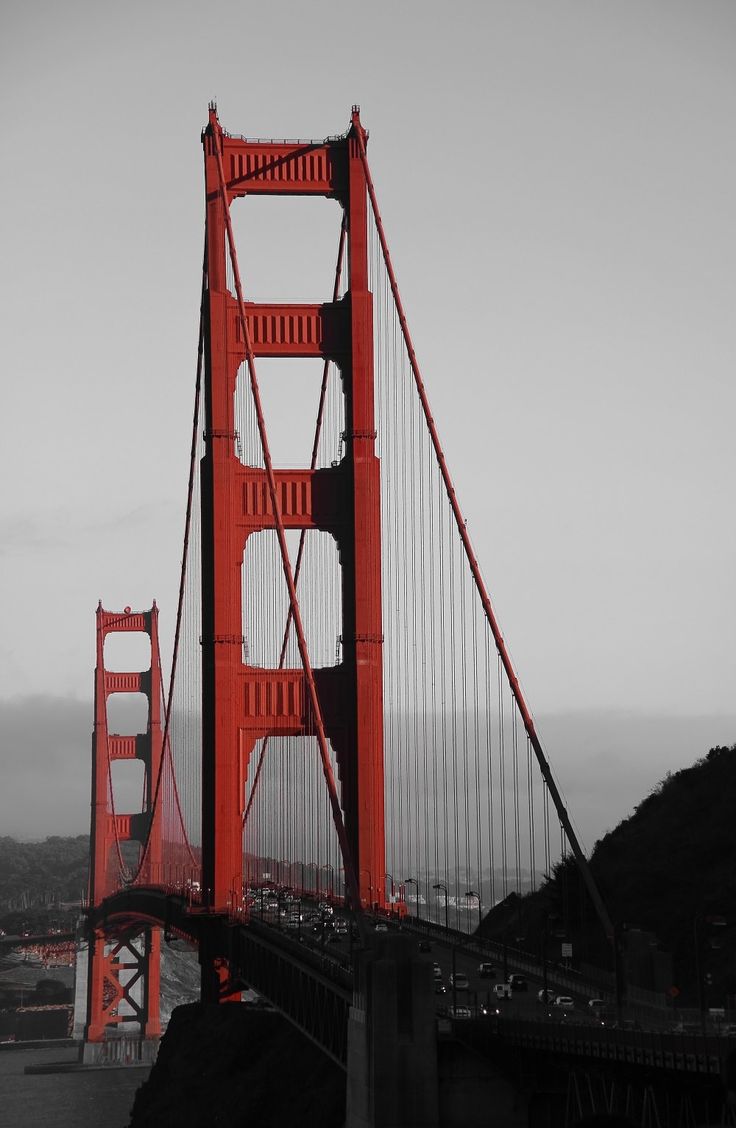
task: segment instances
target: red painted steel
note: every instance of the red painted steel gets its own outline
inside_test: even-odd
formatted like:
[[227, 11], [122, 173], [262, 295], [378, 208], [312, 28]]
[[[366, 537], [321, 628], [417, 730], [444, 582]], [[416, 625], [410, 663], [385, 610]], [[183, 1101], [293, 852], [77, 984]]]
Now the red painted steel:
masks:
[[[155, 604], [146, 612], [110, 612], [98, 604], [95, 685], [95, 717], [92, 748], [91, 859], [89, 890], [90, 906], [94, 906], [119, 888], [119, 845], [125, 841], [149, 842], [148, 855], [153, 871], [160, 865], [162, 849], [160, 819], [155, 819], [151, 827], [155, 788], [162, 756], [162, 700], [158, 634], [158, 610]], [[131, 930], [123, 939], [108, 940], [101, 929], [90, 936], [85, 1040], [92, 1042], [104, 1040], [106, 1030], [134, 1017], [144, 1037], [159, 1037], [160, 929], [147, 926]], [[144, 632], [151, 641], [151, 669], [140, 672], [110, 672], [104, 666], [104, 642], [107, 635], [118, 632]], [[116, 812], [111, 786], [111, 762], [140, 758], [146, 771], [142, 811], [138, 812]], [[148, 720], [146, 733], [130, 735], [111, 734], [108, 729], [107, 705], [110, 694], [140, 692], [148, 698]]]
[[[272, 509], [283, 574], [289, 597], [289, 609], [303, 670], [313, 731], [317, 742], [335, 828], [343, 861], [346, 885], [352, 905], [360, 906], [360, 895], [352, 854], [346, 833], [326, 736], [320, 699], [317, 693], [314, 673], [307, 645], [280, 509], [280, 497], [274, 473], [255, 366], [255, 358], [251, 343], [230, 213], [230, 202], [227, 192], [222, 164], [221, 133], [215, 121], [214, 127], [215, 147], [219, 184], [223, 205], [230, 261], [233, 272], [241, 325], [246, 352], [246, 362], [251, 394]], [[362, 917], [358, 917], [358, 926], [362, 927]]]
[[[206, 449], [202, 464], [203, 741], [203, 889], [211, 908], [227, 908], [242, 882], [242, 818], [250, 756], [257, 739], [315, 730], [313, 695], [339, 762], [341, 801], [354, 871], [361, 876], [359, 899], [366, 905], [374, 895], [372, 874], [385, 872], [384, 816], [379, 464], [374, 451], [372, 297], [368, 289], [366, 183], [355, 131], [362, 130], [356, 109], [348, 136], [327, 142], [252, 142], [223, 135], [213, 109], [204, 137], [207, 214], [207, 292], [205, 306], [205, 369]], [[259, 530], [309, 527], [331, 532], [338, 540], [343, 576], [343, 661], [337, 669], [314, 670], [314, 687], [310, 686], [308, 659], [303, 670], [259, 670], [243, 664], [241, 575], [246, 538]], [[337, 197], [345, 209], [349, 255], [348, 292], [343, 300], [316, 305], [244, 305], [241, 313], [226, 285], [226, 208], [231, 197], [255, 193], [318, 194]], [[339, 466], [325, 471], [299, 470], [272, 473], [243, 467], [234, 454], [234, 404], [237, 369], [247, 357], [249, 336], [253, 355], [333, 357], [341, 367], [346, 399], [346, 454]], [[219, 140], [222, 144], [223, 191], [218, 168]]]
[[[255, 357], [329, 357], [337, 359], [343, 357], [346, 340], [346, 309], [341, 302], [330, 302], [319, 305], [267, 304], [244, 303], [250, 343]], [[233, 324], [228, 326], [229, 345], [242, 362], [245, 358], [245, 346], [238, 303], [230, 299], [228, 303], [228, 316]]]

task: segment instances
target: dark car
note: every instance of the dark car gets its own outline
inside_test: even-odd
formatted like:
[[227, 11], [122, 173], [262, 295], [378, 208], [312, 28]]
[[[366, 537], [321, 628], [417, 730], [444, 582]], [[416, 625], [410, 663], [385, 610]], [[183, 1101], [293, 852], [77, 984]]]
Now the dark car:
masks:
[[509, 974], [506, 980], [514, 992], [526, 992], [528, 989], [528, 981], [522, 976], [515, 974]]

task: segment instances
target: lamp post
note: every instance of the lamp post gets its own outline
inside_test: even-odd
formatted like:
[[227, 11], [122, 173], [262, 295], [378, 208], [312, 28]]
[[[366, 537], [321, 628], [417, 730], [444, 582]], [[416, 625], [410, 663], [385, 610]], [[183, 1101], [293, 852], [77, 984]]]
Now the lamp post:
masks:
[[282, 927], [282, 901], [283, 897], [286, 892], [286, 887], [282, 885], [277, 890], [277, 926], [280, 931]]
[[443, 891], [444, 895], [445, 930], [449, 932], [449, 920], [448, 903], [449, 891], [447, 885], [441, 882], [433, 884], [432, 889], [439, 891]]
[[329, 862], [320, 866], [320, 873], [322, 870], [329, 871], [329, 877], [328, 894], [331, 899], [333, 895], [334, 885], [334, 868]]
[[477, 902], [479, 918], [478, 931], [478, 941], [480, 944], [481, 936], [482, 916], [481, 897], [479, 893], [472, 890], [464, 892], [466, 899], [475, 898]]
[[724, 917], [717, 915], [704, 915], [700, 912], [693, 918], [693, 929], [696, 979], [697, 977], [698, 1000], [703, 1032], [705, 1035], [706, 1029], [706, 982], [709, 987], [712, 981], [711, 973], [704, 970], [702, 966], [702, 931], [700, 926], [704, 924], [710, 927], [709, 947], [715, 949], [721, 946], [720, 938], [712, 932], [713, 928], [724, 928], [727, 922]]
[[383, 891], [384, 897], [386, 892], [385, 885], [386, 879], [390, 880], [389, 904], [393, 907], [395, 891], [395, 880], [393, 874], [387, 872], [384, 874]]
[[373, 902], [373, 890], [372, 875], [370, 870], [366, 869], [359, 870], [358, 878], [360, 878], [360, 874], [365, 873], [367, 874], [369, 880], [368, 889], [369, 896], [368, 898], [369, 904], [369, 908], [372, 908]]
[[545, 1010], [549, 1014], [550, 998], [550, 991], [549, 980], [547, 980], [546, 953], [546, 937], [547, 919], [545, 916], [542, 925], [542, 934], [540, 938], [541, 949], [540, 954], [542, 961], [542, 986]]
[[421, 920], [420, 897], [420, 886], [418, 880], [412, 877], [404, 879], [404, 884], [411, 884], [415, 886], [417, 891], [416, 896], [416, 901], [417, 907], [416, 916], [418, 921]]

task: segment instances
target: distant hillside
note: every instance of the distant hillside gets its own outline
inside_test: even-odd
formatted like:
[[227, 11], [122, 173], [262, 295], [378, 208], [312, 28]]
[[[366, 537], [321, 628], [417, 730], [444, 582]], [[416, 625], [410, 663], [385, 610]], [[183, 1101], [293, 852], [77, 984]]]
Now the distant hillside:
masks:
[[[589, 863], [614, 923], [621, 932], [635, 928], [653, 932], [663, 948], [673, 953], [673, 982], [692, 1000], [696, 992], [695, 943], [697, 934], [701, 971], [713, 977], [713, 997], [736, 994], [736, 968], [732, 957], [736, 935], [736, 746], [714, 748], [693, 766], [669, 775], [639, 804], [634, 813], [596, 844]], [[563, 936], [572, 941], [577, 960], [611, 966], [610, 954], [574, 863], [568, 859], [538, 893], [514, 902], [513, 935], [524, 936], [522, 946], [538, 954], [544, 941], [559, 959], [559, 942]], [[498, 909], [491, 913], [483, 931], [491, 937], [510, 925]]]
[[654, 930], [663, 943], [674, 950], [690, 946], [696, 914], [719, 915], [727, 920], [730, 932], [736, 933], [736, 745], [729, 747], [716, 747], [694, 766], [668, 776], [635, 810], [634, 814], [598, 842], [592, 858], [593, 872], [599, 881], [614, 918]]
[[78, 901], [82, 892], [86, 892], [89, 860], [89, 838], [85, 834], [75, 837], [50, 837], [41, 842], [27, 843], [8, 837], [0, 837], [0, 914], [15, 911], [21, 912], [31, 909], [52, 906], [60, 902]]

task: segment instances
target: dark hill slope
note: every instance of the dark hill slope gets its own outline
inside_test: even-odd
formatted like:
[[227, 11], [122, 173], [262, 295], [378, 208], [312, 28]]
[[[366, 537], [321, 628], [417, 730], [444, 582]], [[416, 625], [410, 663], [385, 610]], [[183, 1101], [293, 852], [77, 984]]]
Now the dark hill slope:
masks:
[[674, 951], [692, 946], [695, 921], [698, 916], [719, 915], [727, 919], [730, 931], [736, 923], [736, 745], [713, 748], [703, 760], [668, 777], [637, 807], [635, 813], [597, 843], [590, 863], [616, 922], [627, 922], [654, 931], [665, 946]]
[[[668, 775], [632, 814], [597, 843], [590, 859], [591, 868], [616, 928], [622, 933], [633, 928], [654, 932], [662, 948], [674, 953], [673, 980], [692, 1002], [696, 994], [695, 941], [697, 935], [702, 971], [714, 975], [714, 999], [736, 994], [736, 746], [715, 748], [689, 768]], [[577, 960], [611, 968], [611, 954], [572, 859], [568, 858], [538, 892], [492, 911], [483, 926], [484, 934], [499, 938], [505, 933], [525, 938], [519, 945], [538, 955], [546, 942], [549, 958], [559, 958], [559, 937], [571, 939]], [[708, 918], [723, 918], [726, 926], [715, 926]]]

